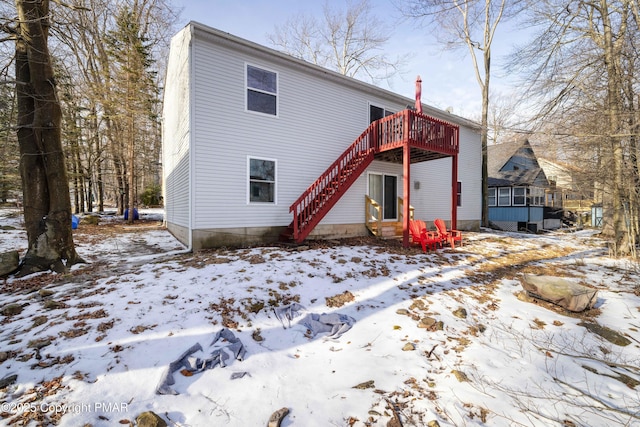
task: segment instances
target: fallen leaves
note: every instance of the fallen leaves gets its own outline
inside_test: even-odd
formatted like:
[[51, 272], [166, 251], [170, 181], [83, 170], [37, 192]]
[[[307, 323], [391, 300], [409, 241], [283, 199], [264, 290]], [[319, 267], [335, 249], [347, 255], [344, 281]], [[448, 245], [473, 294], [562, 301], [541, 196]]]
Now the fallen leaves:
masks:
[[327, 307], [341, 307], [346, 304], [355, 300], [355, 296], [349, 291], [346, 291], [342, 293], [334, 296], [325, 298]]
[[151, 329], [155, 328], [157, 325], [158, 324], [155, 324], [151, 325], [140, 325], [130, 328], [129, 331], [134, 334], [139, 334]]

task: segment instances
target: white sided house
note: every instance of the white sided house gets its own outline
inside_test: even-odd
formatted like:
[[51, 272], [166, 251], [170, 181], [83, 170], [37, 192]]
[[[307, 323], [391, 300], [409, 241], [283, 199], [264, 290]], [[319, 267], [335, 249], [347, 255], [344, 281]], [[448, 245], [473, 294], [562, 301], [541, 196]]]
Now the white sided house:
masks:
[[252, 245], [286, 238], [298, 242], [308, 239], [348, 237], [399, 233], [409, 245], [408, 221], [411, 216], [430, 222], [440, 217], [455, 229], [479, 229], [481, 214], [481, 146], [478, 126], [463, 118], [426, 106], [421, 114], [413, 110], [413, 100], [192, 21], [172, 39], [165, 88], [163, 138], [163, 159], [166, 223], [169, 230], [192, 250], [215, 247]]

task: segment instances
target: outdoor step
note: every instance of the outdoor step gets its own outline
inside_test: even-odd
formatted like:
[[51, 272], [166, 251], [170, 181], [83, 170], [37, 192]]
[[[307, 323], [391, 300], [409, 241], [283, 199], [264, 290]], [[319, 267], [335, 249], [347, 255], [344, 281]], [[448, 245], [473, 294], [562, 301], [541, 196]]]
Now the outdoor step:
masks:
[[379, 235], [382, 237], [392, 237], [397, 235], [396, 229], [395, 225], [383, 225], [380, 229]]

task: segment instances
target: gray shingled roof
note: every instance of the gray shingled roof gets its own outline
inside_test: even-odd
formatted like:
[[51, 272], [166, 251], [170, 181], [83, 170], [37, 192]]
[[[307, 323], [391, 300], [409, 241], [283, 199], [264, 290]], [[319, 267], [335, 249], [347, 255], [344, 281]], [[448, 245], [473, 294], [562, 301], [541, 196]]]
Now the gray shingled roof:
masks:
[[[543, 171], [539, 166], [534, 152], [528, 140], [518, 140], [520, 141], [497, 144], [488, 146], [488, 186], [492, 187], [499, 186], [532, 185]], [[524, 166], [516, 170], [503, 170], [504, 166], [509, 162], [509, 159], [516, 163], [520, 163]], [[530, 161], [534, 164], [533, 168], [526, 166]]]

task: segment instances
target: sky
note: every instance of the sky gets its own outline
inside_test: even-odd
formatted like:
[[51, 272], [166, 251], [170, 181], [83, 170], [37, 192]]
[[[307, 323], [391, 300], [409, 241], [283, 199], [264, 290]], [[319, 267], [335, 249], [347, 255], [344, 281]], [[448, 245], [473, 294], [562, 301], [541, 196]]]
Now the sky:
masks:
[[[385, 48], [390, 57], [409, 55], [403, 74], [379, 85], [396, 93], [412, 98], [415, 94], [415, 79], [418, 74], [423, 80], [422, 102], [441, 109], [451, 108], [454, 114], [473, 119], [479, 118], [481, 111], [481, 94], [467, 49], [445, 52], [426, 28], [422, 28], [414, 21], [407, 21], [395, 5], [395, 0], [371, 0], [375, 14], [395, 30]], [[287, 19], [300, 13], [321, 16], [324, 0], [303, 1], [295, 0], [173, 0], [173, 4], [182, 9], [181, 18], [181, 27], [193, 20], [271, 48], [267, 35], [274, 32], [276, 26], [285, 24]], [[501, 69], [504, 58], [525, 35], [521, 30], [514, 29], [510, 22], [500, 26], [492, 48], [492, 87], [494, 91], [509, 96], [516, 84]], [[330, 3], [342, 8], [345, 2], [334, 0]]]
[[[0, 378], [9, 384], [0, 388], [2, 425], [114, 426], [131, 424], [143, 412], [152, 411], [171, 426], [265, 426], [275, 410], [289, 410], [280, 427], [384, 427], [396, 415], [404, 426], [425, 426], [434, 419], [441, 426], [603, 427], [640, 425], [640, 277], [636, 261], [608, 258], [605, 245], [591, 230], [555, 232], [537, 235], [491, 231], [463, 233], [463, 247], [439, 249], [431, 253], [372, 245], [309, 244], [308, 248], [263, 247], [190, 253], [161, 225], [162, 211], [140, 210], [142, 222], [130, 227], [115, 215], [101, 216], [99, 226], [87, 226], [82, 216], [74, 237], [78, 253], [92, 264], [74, 266], [71, 275], [44, 274], [3, 280], [0, 295]], [[522, 272], [563, 276], [597, 289], [594, 307], [581, 317], [549, 305], [522, 299]], [[0, 252], [18, 248], [23, 254], [27, 243], [19, 210], [0, 209]], [[308, 315], [323, 323], [342, 325], [341, 336], [308, 331]], [[228, 355], [223, 364], [200, 370], [194, 359], [213, 360], [216, 348]], [[193, 359], [185, 365], [170, 365], [188, 353]], [[609, 340], [592, 331], [611, 329]], [[290, 314], [290, 321], [275, 314], [276, 308]], [[244, 353], [230, 347], [239, 342]], [[165, 382], [171, 371], [174, 384]]]

